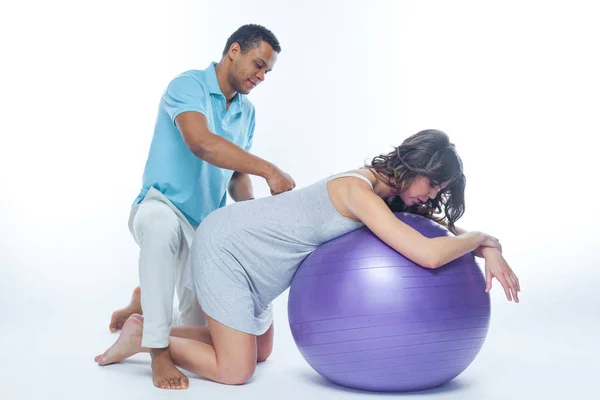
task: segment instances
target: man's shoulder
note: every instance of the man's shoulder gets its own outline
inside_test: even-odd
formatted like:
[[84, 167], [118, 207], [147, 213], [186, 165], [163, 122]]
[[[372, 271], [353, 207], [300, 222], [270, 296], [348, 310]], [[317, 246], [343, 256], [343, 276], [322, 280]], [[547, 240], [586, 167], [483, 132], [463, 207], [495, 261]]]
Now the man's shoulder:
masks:
[[193, 78], [204, 79], [206, 74], [205, 70], [194, 69], [190, 69], [182, 72], [175, 76], [175, 78], [182, 77], [189, 77]]
[[193, 69], [182, 72], [178, 74], [168, 83], [171, 88], [174, 85], [199, 85], [205, 88], [207, 87], [206, 72], [202, 70]]

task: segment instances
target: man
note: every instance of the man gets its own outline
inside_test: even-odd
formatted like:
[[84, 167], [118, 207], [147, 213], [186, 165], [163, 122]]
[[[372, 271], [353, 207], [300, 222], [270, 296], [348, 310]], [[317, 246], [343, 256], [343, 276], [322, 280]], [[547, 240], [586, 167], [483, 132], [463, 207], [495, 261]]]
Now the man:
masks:
[[[184, 285], [185, 266], [194, 230], [209, 213], [226, 204], [227, 190], [234, 201], [250, 200], [254, 197], [250, 175], [264, 177], [273, 195], [293, 189], [295, 184], [292, 178], [273, 164], [249, 153], [252, 146], [255, 123], [255, 109], [245, 95], [264, 80], [267, 73], [271, 71], [281, 50], [278, 40], [269, 30], [261, 26], [250, 24], [241, 27], [229, 37], [219, 63], [212, 63], [204, 70], [187, 71], [174, 78], [167, 87], [161, 99], [154, 133], [144, 173], [142, 190], [134, 202], [129, 222], [130, 231], [140, 247], [139, 266], [140, 287], [135, 288], [130, 305], [113, 313], [110, 325], [111, 332], [119, 331], [132, 313], [144, 314], [143, 346], [151, 349], [153, 383], [159, 388], [182, 389], [188, 388], [189, 380], [173, 365], [169, 352], [169, 335], [172, 323], [174, 290], [178, 290], [180, 325], [204, 325], [206, 321], [194, 295]], [[102, 365], [102, 355], [95, 358]]]

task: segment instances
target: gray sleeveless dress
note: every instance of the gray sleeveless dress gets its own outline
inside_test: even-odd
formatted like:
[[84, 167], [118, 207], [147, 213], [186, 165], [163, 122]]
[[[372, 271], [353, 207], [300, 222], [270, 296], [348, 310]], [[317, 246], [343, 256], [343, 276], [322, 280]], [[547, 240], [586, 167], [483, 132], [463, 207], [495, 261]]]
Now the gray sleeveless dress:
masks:
[[192, 244], [186, 272], [186, 286], [196, 293], [200, 306], [208, 316], [233, 329], [258, 336], [266, 332], [272, 322], [272, 301], [288, 288], [296, 271], [304, 259], [319, 246], [324, 243], [363, 226], [362, 222], [355, 222], [339, 214], [331, 202], [327, 188], [327, 182], [338, 177], [353, 176], [365, 180], [372, 186], [367, 177], [354, 173], [344, 173], [331, 176], [306, 187], [277, 195], [246, 202], [235, 203], [214, 211], [205, 218], [196, 231]]

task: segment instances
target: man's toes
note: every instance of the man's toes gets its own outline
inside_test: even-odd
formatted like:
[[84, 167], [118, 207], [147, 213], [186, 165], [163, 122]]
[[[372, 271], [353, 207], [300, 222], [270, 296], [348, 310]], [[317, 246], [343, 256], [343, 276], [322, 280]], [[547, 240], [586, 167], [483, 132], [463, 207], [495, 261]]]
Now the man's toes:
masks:
[[180, 378], [180, 387], [183, 389], [187, 389], [189, 386], [189, 380], [186, 376]]
[[179, 378], [175, 378], [175, 386], [179, 389], [187, 389], [189, 385], [189, 382], [186, 377], [177, 377]]

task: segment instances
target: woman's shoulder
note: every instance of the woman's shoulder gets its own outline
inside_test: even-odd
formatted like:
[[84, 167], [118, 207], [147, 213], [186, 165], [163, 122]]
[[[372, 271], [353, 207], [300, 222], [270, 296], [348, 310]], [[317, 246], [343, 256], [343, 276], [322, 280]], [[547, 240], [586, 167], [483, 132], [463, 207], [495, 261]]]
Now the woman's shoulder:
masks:
[[343, 181], [347, 184], [352, 185], [359, 184], [364, 185], [359, 181], [365, 182], [373, 189], [375, 179], [376, 179], [372, 172], [367, 169], [355, 169], [353, 170], [349, 170], [337, 173], [332, 175], [327, 178], [328, 181], [336, 180], [342, 178], [358, 178], [356, 179], [344, 179]]

